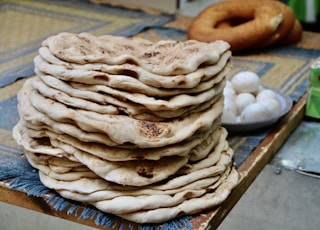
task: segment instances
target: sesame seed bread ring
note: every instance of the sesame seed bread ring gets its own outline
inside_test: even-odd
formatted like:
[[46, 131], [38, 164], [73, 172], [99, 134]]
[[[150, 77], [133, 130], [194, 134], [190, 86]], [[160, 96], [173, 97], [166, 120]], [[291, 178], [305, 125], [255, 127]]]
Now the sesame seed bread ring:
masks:
[[276, 1], [272, 0], [267, 3], [276, 5], [281, 11], [283, 15], [283, 20], [280, 24], [278, 28], [272, 36], [258, 44], [255, 48], [261, 48], [269, 46], [279, 42], [282, 39], [289, 34], [295, 23], [295, 16], [293, 11], [290, 7], [279, 1]]
[[284, 45], [289, 45], [297, 43], [301, 38], [302, 37], [303, 29], [303, 28], [300, 22], [296, 19], [293, 27], [289, 33], [283, 38], [279, 42], [279, 44]]
[[[277, 29], [283, 19], [283, 15], [278, 7], [272, 4], [268, 4], [269, 0], [251, 1], [253, 0], [230, 0], [213, 4], [205, 9], [197, 16], [193, 20], [188, 30], [188, 39], [192, 39], [204, 42], [211, 42], [217, 40], [223, 40], [229, 43], [232, 51], [242, 50], [255, 45], [262, 41], [266, 38], [271, 36]], [[248, 19], [249, 21], [230, 28], [216, 28], [217, 24], [222, 21], [227, 21], [236, 18]]]
[[[252, 48], [261, 48], [269, 46], [274, 44], [287, 45], [293, 44], [299, 41], [301, 38], [303, 30], [301, 24], [295, 17], [294, 13], [290, 7], [279, 1], [275, 1], [271, 0], [270, 3], [273, 4], [277, 4], [284, 16], [283, 20], [273, 35], [269, 37], [266, 41], [259, 44]], [[217, 24], [217, 28], [221, 29], [222, 28], [230, 28], [245, 22], [244, 20], [233, 19], [228, 21], [222, 21]]]

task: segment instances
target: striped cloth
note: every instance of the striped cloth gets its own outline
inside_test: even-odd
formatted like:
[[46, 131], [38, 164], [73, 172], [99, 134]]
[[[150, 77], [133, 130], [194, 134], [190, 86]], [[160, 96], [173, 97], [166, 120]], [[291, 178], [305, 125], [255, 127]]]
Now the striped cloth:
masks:
[[5, 36], [0, 36], [0, 87], [3, 87], [14, 82], [18, 79], [30, 76], [34, 73], [33, 59], [36, 55], [42, 41], [48, 37], [56, 34], [60, 32], [72, 32], [74, 33], [87, 32], [97, 35], [109, 34], [125, 36], [132, 36], [147, 28], [151, 28], [154, 26], [159, 26], [174, 19], [174, 15], [164, 14], [152, 14], [139, 10], [128, 9], [104, 4], [105, 5], [93, 4], [86, 0], [4, 0], [0, 2], [0, 10], [1, 34]]

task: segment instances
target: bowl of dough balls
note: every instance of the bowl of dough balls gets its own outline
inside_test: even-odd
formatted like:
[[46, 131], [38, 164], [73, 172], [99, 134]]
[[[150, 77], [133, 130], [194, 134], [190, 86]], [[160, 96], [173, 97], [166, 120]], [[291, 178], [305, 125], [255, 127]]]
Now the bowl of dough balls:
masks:
[[292, 101], [289, 96], [269, 87], [264, 86], [261, 84], [259, 76], [255, 73], [250, 71], [243, 71], [235, 74], [231, 79], [226, 81], [226, 85], [223, 92], [224, 98], [224, 106], [222, 118], [222, 125], [230, 132], [246, 132], [268, 127], [273, 124], [290, 111], [292, 105]]

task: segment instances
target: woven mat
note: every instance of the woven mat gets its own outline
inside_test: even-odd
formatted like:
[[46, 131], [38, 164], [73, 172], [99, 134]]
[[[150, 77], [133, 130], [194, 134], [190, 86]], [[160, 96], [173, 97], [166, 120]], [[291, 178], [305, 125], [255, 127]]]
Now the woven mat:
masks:
[[[319, 50], [298, 48], [294, 46], [274, 48], [257, 53], [252, 53], [249, 55], [233, 55], [233, 71], [251, 70], [256, 72], [261, 76], [261, 80], [263, 84], [276, 89], [289, 95], [295, 103], [306, 92], [308, 81], [310, 64], [319, 56]], [[48, 190], [40, 183], [37, 172], [31, 168], [27, 161], [22, 155], [22, 150], [16, 145], [11, 136], [11, 131], [13, 127], [18, 121], [18, 114], [16, 108], [17, 103], [16, 94], [17, 90], [21, 87], [23, 81], [16, 83], [2, 89], [4, 93], [0, 95], [0, 180], [9, 180], [11, 189], [25, 190], [26, 193], [36, 196], [42, 196], [52, 191]], [[229, 136], [228, 140], [235, 153], [235, 162], [239, 166], [268, 133], [272, 127], [249, 134], [241, 135]], [[180, 40], [185, 40], [186, 36], [185, 31], [170, 28], [156, 27], [142, 32], [139, 36], [154, 40], [170, 38]], [[79, 218], [95, 218], [97, 225], [112, 227], [116, 217], [101, 212], [89, 206], [79, 215]], [[74, 202], [62, 198], [53, 192], [53, 195], [49, 196], [48, 202], [57, 210], [63, 210], [67, 208], [68, 214], [75, 214], [79, 206]], [[192, 227], [189, 221], [190, 217], [186, 216], [163, 224], [158, 226], [150, 225], [143, 225], [140, 229], [169, 229], [173, 226], [180, 229], [191, 229]]]
[[109, 5], [102, 5], [94, 4], [84, 0], [53, 0], [49, 1], [39, 0], [9, 0], [0, 2], [0, 20], [1, 24], [0, 49], [0, 88], [15, 81], [16, 79], [31, 76], [33, 73], [33, 59], [43, 40], [49, 36], [64, 31], [77, 33], [82, 32], [89, 32], [96, 35], [109, 34], [128, 36], [134, 35], [146, 28], [161, 25], [173, 19], [173, 15], [159, 14], [151, 14], [138, 10], [130, 10], [119, 7], [113, 7]]

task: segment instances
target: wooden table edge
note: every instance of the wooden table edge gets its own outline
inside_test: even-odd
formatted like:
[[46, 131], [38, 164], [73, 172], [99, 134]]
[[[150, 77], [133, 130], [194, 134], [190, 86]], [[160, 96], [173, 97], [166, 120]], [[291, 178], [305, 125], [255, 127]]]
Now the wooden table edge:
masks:
[[84, 207], [79, 207], [78, 216], [74, 214], [67, 214], [67, 209], [61, 211], [57, 211], [48, 203], [45, 200], [46, 197], [39, 197], [28, 195], [24, 192], [9, 188], [7, 184], [0, 180], [0, 201], [9, 204], [22, 208], [28, 209], [37, 212], [69, 221], [88, 226], [96, 228], [104, 228], [101, 226], [96, 225], [93, 219], [79, 219], [80, 214]]

